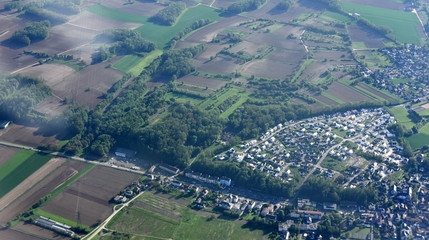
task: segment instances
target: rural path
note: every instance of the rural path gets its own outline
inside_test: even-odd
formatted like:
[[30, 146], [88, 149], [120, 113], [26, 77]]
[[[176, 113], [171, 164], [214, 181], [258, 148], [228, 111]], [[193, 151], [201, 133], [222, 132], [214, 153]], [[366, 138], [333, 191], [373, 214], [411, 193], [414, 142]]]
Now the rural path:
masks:
[[422, 29], [427, 39], [428, 35], [426, 31], [425, 26], [418, 13], [416, 9], [413, 9], [412, 11], [417, 17], [422, 27]]
[[[122, 209], [128, 206], [129, 206], [129, 204], [141, 196], [145, 191], [142, 191], [133, 198], [126, 203], [125, 203], [121, 205], [116, 205], [113, 207], [114, 211], [113, 212], [102, 224], [97, 227], [82, 239], [86, 240], [90, 240], [97, 236], [101, 230], [103, 230], [113, 217], [117, 215]], [[120, 206], [119, 208], [115, 208], [118, 206]]]

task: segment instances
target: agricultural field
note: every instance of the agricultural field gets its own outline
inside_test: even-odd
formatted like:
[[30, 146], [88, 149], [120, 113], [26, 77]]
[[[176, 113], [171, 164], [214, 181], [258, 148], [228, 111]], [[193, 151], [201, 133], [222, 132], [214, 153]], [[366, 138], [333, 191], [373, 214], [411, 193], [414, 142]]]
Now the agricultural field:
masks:
[[[52, 191], [57, 188], [66, 181], [76, 175], [88, 166], [89, 164], [78, 161], [65, 161], [53, 159], [44, 166], [49, 165], [44, 172], [39, 175], [34, 174], [25, 180], [17, 187], [4, 197], [0, 199], [0, 203], [2, 203], [2, 209], [0, 209], [0, 225], [4, 225], [15, 218], [21, 213], [28, 209]], [[15, 195], [18, 190], [21, 194], [20, 196]], [[22, 185], [23, 189], [19, 189]]]
[[415, 125], [412, 121], [408, 116], [408, 113], [406, 109], [402, 106], [399, 106], [391, 108], [390, 107], [389, 111], [395, 118], [398, 122], [404, 126], [405, 128], [410, 129]]
[[2, 186], [0, 189], [0, 198], [6, 195], [10, 191], [50, 160], [52, 156], [48, 155], [42, 154], [27, 150], [20, 150], [14, 155], [6, 162], [0, 167], [0, 186]]
[[118, 170], [111, 168], [97, 166], [75, 181], [63, 190], [55, 197], [40, 208], [40, 215], [55, 216], [61, 219], [66, 219], [72, 222], [89, 226], [93, 226], [99, 223], [111, 214], [113, 205], [109, 203], [109, 200], [131, 183], [139, 178], [139, 175]]
[[138, 76], [144, 69], [146, 67], [156, 58], [162, 54], [162, 50], [156, 50], [144, 56], [132, 55], [127, 55], [123, 57], [112, 65], [112, 69], [113, 68], [126, 73], [130, 73], [134, 76]]
[[411, 135], [413, 136], [406, 138], [413, 149], [414, 150], [422, 148], [424, 146], [429, 145], [429, 124], [427, 124], [420, 128], [417, 134]]
[[142, 26], [135, 29], [140, 32], [144, 39], [156, 43], [159, 48], [163, 48], [169, 41], [184, 29], [189, 26], [194, 22], [200, 19], [209, 19], [216, 20], [220, 18], [219, 13], [214, 10], [214, 9], [207, 6], [201, 5], [187, 9], [174, 26], [161, 26], [148, 21], [148, 16], [123, 12], [98, 4], [86, 8], [90, 12], [100, 16], [118, 21], [145, 24]]
[[142, 235], [149, 237], [160, 238], [171, 238], [180, 240], [205, 239], [232, 239], [236, 240], [243, 239], [264, 239], [264, 232], [260, 230], [246, 228], [241, 221], [231, 221], [219, 218], [217, 214], [205, 212], [199, 212], [189, 209], [186, 202], [181, 201], [167, 195], [161, 195], [150, 192], [145, 192], [135, 204], [118, 214], [107, 226], [109, 229], [121, 232], [126, 232], [137, 236]]
[[414, 13], [401, 11], [397, 10], [387, 9], [383, 7], [375, 7], [367, 5], [348, 2], [341, 2], [343, 9], [348, 12], [361, 14], [360, 15], [365, 18], [374, 24], [389, 27], [392, 31], [391, 36], [396, 39], [402, 42], [407, 43], [411, 43], [419, 45], [422, 43], [421, 40], [424, 37], [421, 32], [421, 27], [420, 23], [418, 19]]

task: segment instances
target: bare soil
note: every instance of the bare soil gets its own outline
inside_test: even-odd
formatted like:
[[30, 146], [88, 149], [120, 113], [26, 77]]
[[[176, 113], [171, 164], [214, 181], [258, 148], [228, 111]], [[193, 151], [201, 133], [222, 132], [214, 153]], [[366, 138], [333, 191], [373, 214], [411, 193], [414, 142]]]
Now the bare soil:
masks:
[[52, 118], [57, 116], [64, 112], [69, 106], [70, 105], [64, 104], [63, 100], [56, 97], [49, 97], [35, 107], [34, 110], [47, 115], [48, 118]]
[[201, 77], [199, 76], [189, 75], [187, 76], [186, 76], [177, 80], [179, 82], [183, 82], [186, 84], [194, 85], [196, 86], [207, 87], [211, 89], [215, 89], [216, 90], [221, 88], [225, 86], [227, 83], [226, 81], [210, 78]]
[[348, 31], [350, 35], [351, 40], [354, 42], [364, 42], [367, 48], [378, 48], [385, 47], [383, 41], [387, 40], [381, 35], [380, 34], [370, 30], [364, 28], [355, 24], [352, 24], [348, 26]]
[[[102, 1], [99, 1], [105, 6], [123, 12], [125, 12], [147, 16], [152, 16], [162, 9], [166, 7], [166, 4], [155, 2], [134, 1], [134, 3], [132, 4], [127, 4], [122, 0], [106, 0]], [[191, 5], [187, 4], [188, 8]]]
[[290, 63], [285, 63], [277, 61], [266, 59], [262, 59], [264, 60], [259, 60], [251, 62], [244, 67], [242, 71], [245, 75], [253, 75], [257, 77], [272, 79], [284, 79], [291, 76], [294, 72], [298, 64]]
[[129, 23], [118, 21], [111, 19], [102, 17], [91, 13], [86, 11], [84, 11], [72, 19], [67, 23], [65, 25], [76, 27], [85, 30], [89, 30], [94, 32], [98, 34], [108, 29], [121, 28], [129, 29], [133, 29], [137, 28], [143, 24], [135, 23]]
[[22, 74], [40, 78], [42, 78], [47, 86], [54, 86], [60, 82], [66, 77], [76, 72], [74, 69], [66, 65], [60, 64], [41, 64], [43, 65], [39, 65], [32, 67], [28, 68], [20, 72]]
[[1, 210], [6, 207], [12, 202], [27, 191], [27, 190], [31, 188], [50, 173], [53, 171], [65, 162], [65, 159], [53, 158], [39, 169], [28, 177], [11, 191], [1, 198], [0, 199], [0, 210]]
[[110, 168], [97, 166], [92, 170], [63, 191], [63, 192], [42, 207], [42, 209], [49, 212], [85, 225], [91, 226], [99, 223], [109, 216], [112, 212], [113, 204], [109, 204], [109, 200], [121, 191], [127, 186], [139, 178], [139, 175]]
[[197, 69], [200, 71], [209, 73], [218, 74], [228, 74], [233, 73], [238, 69], [239, 65], [235, 63], [232, 59], [228, 59], [223, 57], [217, 57], [215, 59], [203, 64], [199, 66], [197, 64]]
[[46, 132], [40, 128], [15, 124], [11, 124], [8, 128], [0, 130], [0, 141], [4, 141], [19, 144], [35, 147], [46, 144], [56, 144], [62, 136], [58, 135], [53, 135]]
[[42, 240], [42, 238], [35, 237], [24, 233], [9, 229], [0, 229], [0, 239], [5, 240]]
[[352, 102], [363, 101], [372, 100], [372, 99], [356, 91], [348, 86], [345, 85], [337, 82], [332, 83], [327, 91], [327, 93], [345, 102]]
[[[0, 225], [4, 225], [8, 222], [13, 219], [21, 213], [28, 209], [42, 198], [64, 182], [79, 171], [85, 168], [87, 164], [82, 162], [69, 160], [57, 169], [51, 173], [40, 182], [26, 192], [20, 197], [12, 202], [9, 206], [4, 209], [0, 211]], [[0, 237], [2, 240], [4, 239]]]
[[393, 101], [396, 100], [391, 97], [375, 89], [364, 84], [360, 84], [362, 83], [358, 84], [358, 86], [359, 86], [371, 93], [385, 99], [389, 101]]
[[17, 148], [13, 148], [4, 146], [0, 146], [0, 167], [12, 157], [18, 150]]

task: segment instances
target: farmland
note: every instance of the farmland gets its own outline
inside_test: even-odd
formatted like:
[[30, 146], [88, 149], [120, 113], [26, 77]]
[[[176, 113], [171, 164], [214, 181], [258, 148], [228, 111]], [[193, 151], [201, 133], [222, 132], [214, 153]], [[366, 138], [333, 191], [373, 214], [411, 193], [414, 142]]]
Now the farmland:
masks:
[[123, 57], [112, 65], [112, 68], [119, 70], [123, 72], [130, 73], [134, 76], [138, 76], [143, 70], [146, 67], [151, 63], [154, 59], [162, 54], [162, 50], [156, 50], [144, 56], [131, 55], [127, 55]]
[[402, 42], [406, 43], [421, 44], [421, 39], [422, 37], [419, 31], [420, 23], [416, 15], [410, 12], [406, 12], [377, 7], [374, 7], [366, 5], [347, 2], [342, 2], [341, 5], [345, 11], [355, 13], [359, 13], [362, 17], [367, 19], [376, 25], [380, 25], [388, 27], [392, 30], [392, 36]]
[[429, 141], [429, 124], [427, 124], [420, 128], [417, 134], [413, 135], [407, 139], [414, 150], [422, 148], [424, 146], [428, 145]]
[[172, 26], [161, 26], [148, 21], [148, 16], [117, 11], [99, 4], [87, 8], [88, 11], [103, 17], [123, 22], [140, 23], [144, 24], [144, 25], [136, 29], [146, 40], [151, 41], [157, 44], [159, 48], [163, 48], [171, 39], [187, 27], [197, 20], [202, 19], [209, 19], [216, 20], [220, 18], [218, 13], [212, 8], [202, 5], [187, 9], [185, 13], [180, 18], [176, 24]]
[[60, 192], [57, 196], [41, 207], [41, 214], [52, 214], [70, 221], [89, 226], [96, 225], [102, 221], [111, 213], [113, 205], [109, 204], [109, 200], [126, 187], [138, 178], [138, 175], [106, 167], [96, 167], [76, 180], [70, 185]]
[[190, 209], [185, 205], [186, 203], [175, 200], [167, 195], [160, 195], [149, 192], [145, 192], [139, 200], [142, 204], [138, 202], [131, 207], [123, 211], [108, 224], [108, 228], [113, 230], [151, 237], [157, 237], [192, 240], [193, 239], [252, 239], [263, 239], [263, 231], [259, 230], [251, 230], [244, 227], [242, 222], [238, 221], [234, 222], [219, 218], [216, 218], [216, 214], [202, 213], [196, 212]]
[[2, 187], [0, 190], [0, 197], [2, 197], [16, 186], [23, 181], [35, 171], [41, 167], [48, 162], [51, 157], [50, 155], [45, 155], [37, 153], [27, 150], [22, 150], [18, 152], [10, 159], [4, 164], [0, 168], [0, 184]]
[[408, 129], [411, 129], [414, 125], [414, 124], [410, 118], [408, 117], [408, 113], [406, 109], [404, 107], [400, 106], [396, 107], [394, 107], [389, 109], [390, 113], [394, 116], [397, 121], [403, 125]]

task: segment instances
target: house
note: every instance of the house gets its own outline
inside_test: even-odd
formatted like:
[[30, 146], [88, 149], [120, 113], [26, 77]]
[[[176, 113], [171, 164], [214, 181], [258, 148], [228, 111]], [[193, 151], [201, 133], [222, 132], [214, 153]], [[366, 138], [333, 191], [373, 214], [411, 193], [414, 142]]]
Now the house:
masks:
[[293, 218], [304, 218], [309, 217], [313, 219], [319, 220], [322, 219], [323, 214], [322, 212], [314, 211], [301, 210], [297, 210], [295, 211], [290, 213], [290, 216]]

